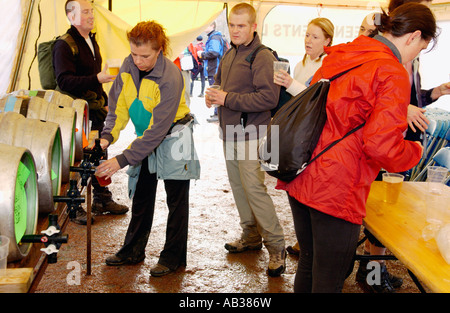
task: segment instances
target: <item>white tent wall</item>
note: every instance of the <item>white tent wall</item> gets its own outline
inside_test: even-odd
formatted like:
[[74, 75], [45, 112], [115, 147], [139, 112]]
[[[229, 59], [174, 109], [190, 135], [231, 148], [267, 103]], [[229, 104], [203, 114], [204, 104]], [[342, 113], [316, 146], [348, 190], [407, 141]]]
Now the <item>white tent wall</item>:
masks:
[[[245, 2], [251, 3], [258, 11], [258, 31], [262, 36], [263, 42], [281, 53], [293, 57], [296, 52], [283, 50], [292, 42], [297, 43], [299, 48], [303, 47], [303, 39], [286, 36], [282, 41], [272, 42], [264, 33], [263, 25], [270, 23], [265, 21], [266, 15], [278, 5], [301, 6], [300, 11], [312, 10], [314, 14], [309, 20], [315, 17], [319, 11], [324, 15], [331, 10], [336, 10], [340, 16], [346, 16], [355, 10], [359, 12], [355, 17], [348, 18], [355, 26], [360, 23], [361, 17], [374, 8], [385, 7], [387, 0], [347, 0], [343, 5], [341, 0], [325, 0], [321, 1], [313, 0], [250, 1], [178, 0], [112, 0], [112, 11], [108, 10], [110, 0], [94, 0], [97, 36], [104, 61], [110, 58], [118, 58], [123, 59], [129, 52], [129, 47], [125, 37], [126, 32], [139, 21], [152, 19], [162, 24], [166, 29], [171, 41], [171, 58], [175, 59], [181, 51], [203, 31], [223, 10], [226, 3], [229, 11], [236, 3]], [[17, 9], [9, 11], [6, 17], [15, 20], [27, 21], [26, 7], [34, 3], [33, 9], [25, 38], [23, 54], [15, 53], [20, 65], [14, 64], [13, 68], [17, 68], [17, 79], [4, 84], [0, 81], [0, 94], [21, 89], [41, 89], [40, 85], [36, 54], [37, 45], [41, 42], [47, 41], [65, 32], [69, 26], [64, 13], [64, 6], [65, 0], [21, 0], [22, 6], [22, 13], [17, 15]], [[7, 46], [15, 46], [14, 39], [19, 46], [25, 28], [24, 22], [20, 24], [20, 33], [14, 32], [14, 23], [4, 24], [7, 19], [3, 19], [1, 25], [8, 25], [0, 29], [7, 29], [12, 35], [4, 41], [5, 31], [1, 31], [0, 43], [2, 49]], [[450, 3], [445, 0], [434, 0], [432, 8], [440, 22], [445, 23], [450, 20]], [[449, 42], [448, 31], [440, 36], [439, 42]], [[8, 68], [4, 66], [2, 75], [12, 78], [12, 74], [8, 74]], [[449, 66], [437, 66], [431, 65], [431, 69], [439, 68], [448, 71]], [[427, 77], [432, 75], [423, 75], [424, 86], [429, 85]], [[448, 60], [448, 46], [439, 44], [439, 50], [443, 45], [446, 50], [446, 56]], [[278, 19], [282, 21], [286, 20], [286, 16], [278, 15]], [[304, 18], [301, 24], [306, 24], [308, 19]], [[445, 58], [440, 51], [440, 61]], [[14, 2], [9, 0], [0, 0], [6, 3]], [[297, 56], [302, 55], [302, 51], [298, 51]], [[15, 62], [7, 61], [10, 66]], [[3, 62], [4, 53], [1, 58]]]
[[14, 79], [12, 75], [12, 69], [19, 63], [20, 56], [19, 49], [22, 36], [25, 32], [23, 20], [26, 19], [27, 14], [30, 4], [26, 5], [18, 1], [0, 0], [0, 6], [4, 12], [7, 12], [0, 21], [0, 68], [2, 69], [0, 73], [0, 94], [3, 93]]

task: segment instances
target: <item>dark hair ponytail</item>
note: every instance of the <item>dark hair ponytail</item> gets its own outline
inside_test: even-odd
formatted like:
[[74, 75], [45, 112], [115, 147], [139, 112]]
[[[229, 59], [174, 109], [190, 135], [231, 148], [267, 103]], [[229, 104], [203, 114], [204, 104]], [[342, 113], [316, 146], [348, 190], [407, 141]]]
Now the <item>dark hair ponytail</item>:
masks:
[[436, 21], [434, 15], [428, 7], [422, 4], [416, 3], [408, 3], [401, 5], [388, 14], [384, 11], [375, 15], [375, 23], [379, 31], [383, 33], [389, 33], [395, 37], [400, 37], [406, 34], [411, 33], [417, 30], [421, 31], [421, 38], [428, 41], [431, 40], [436, 40], [438, 35]]

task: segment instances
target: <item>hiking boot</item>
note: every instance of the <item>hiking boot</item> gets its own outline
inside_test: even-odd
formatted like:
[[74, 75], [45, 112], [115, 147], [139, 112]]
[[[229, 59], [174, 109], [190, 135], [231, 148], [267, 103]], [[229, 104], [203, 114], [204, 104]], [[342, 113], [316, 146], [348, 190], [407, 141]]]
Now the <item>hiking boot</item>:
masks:
[[284, 248], [283, 250], [276, 252], [269, 253], [269, 264], [267, 272], [269, 276], [274, 277], [278, 277], [283, 273], [284, 273], [286, 266], [286, 251]]
[[388, 273], [388, 278], [392, 286], [396, 289], [400, 288], [402, 286], [403, 280], [402, 278], [395, 276], [390, 273]]
[[380, 284], [368, 284], [372, 292], [377, 293], [395, 293], [395, 289], [394, 288], [391, 284], [389, 278], [389, 274], [386, 267], [384, 263], [382, 264], [381, 265], [381, 275]]
[[110, 191], [106, 188], [101, 191], [94, 189], [94, 193], [92, 207], [92, 211], [96, 214], [110, 213], [111, 214], [125, 214], [129, 210], [127, 206], [117, 203], [112, 199], [112, 195]]
[[[87, 225], [87, 213], [81, 208], [83, 207], [78, 207], [75, 211], [76, 216], [74, 217], [70, 217], [70, 221], [81, 225]], [[94, 218], [95, 217], [91, 216], [91, 224], [95, 223], [94, 222]]]
[[92, 204], [92, 212], [99, 215], [104, 213], [117, 214], [117, 215], [121, 214], [125, 214], [129, 210], [127, 206], [120, 204], [117, 203], [112, 200], [105, 202], [96, 201], [94, 200]]
[[157, 263], [150, 271], [151, 276], [156, 277], [160, 277], [168, 274], [175, 271], [159, 263]]
[[142, 255], [138, 257], [126, 256], [115, 254], [106, 258], [105, 263], [108, 265], [113, 266], [117, 266], [127, 264], [136, 264], [141, 262], [145, 259], [145, 255]]
[[299, 246], [298, 242], [293, 246], [288, 246], [286, 249], [288, 253], [292, 255], [299, 256], [300, 252]]
[[[356, 274], [355, 280], [360, 283], [366, 284], [367, 275], [369, 271], [367, 268], [368, 261], [364, 260], [360, 260], [360, 265]], [[396, 289], [400, 288], [402, 286], [403, 280], [402, 278], [395, 276], [388, 272], [386, 267], [383, 263], [382, 266], [387, 273], [387, 278], [391, 286]], [[382, 271], [383, 273], [383, 268]]]
[[250, 243], [244, 240], [244, 239], [240, 239], [233, 242], [225, 244], [225, 249], [226, 249], [231, 253], [238, 253], [243, 252], [249, 250], [261, 250], [262, 248], [262, 242]]

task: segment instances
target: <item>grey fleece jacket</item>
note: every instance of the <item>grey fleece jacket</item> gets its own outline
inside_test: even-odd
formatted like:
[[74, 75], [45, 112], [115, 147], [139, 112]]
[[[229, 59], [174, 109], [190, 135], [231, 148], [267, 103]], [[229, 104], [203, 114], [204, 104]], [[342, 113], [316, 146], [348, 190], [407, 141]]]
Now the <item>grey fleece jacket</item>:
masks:
[[250, 69], [250, 64], [246, 59], [261, 43], [259, 36], [255, 31], [253, 41], [247, 46], [243, 45], [235, 46], [232, 42], [230, 50], [225, 55], [220, 63], [218, 71], [215, 77], [215, 84], [219, 84], [224, 91], [228, 93], [225, 100], [224, 106], [220, 106], [218, 112], [219, 121], [221, 129], [221, 138], [224, 140], [239, 140], [259, 139], [259, 136], [264, 134], [266, 128], [261, 126], [268, 125], [271, 119], [271, 114], [270, 110], [277, 106], [280, 90], [280, 86], [273, 83], [273, 61], [276, 60], [271, 51], [267, 49], [261, 50], [256, 56]]

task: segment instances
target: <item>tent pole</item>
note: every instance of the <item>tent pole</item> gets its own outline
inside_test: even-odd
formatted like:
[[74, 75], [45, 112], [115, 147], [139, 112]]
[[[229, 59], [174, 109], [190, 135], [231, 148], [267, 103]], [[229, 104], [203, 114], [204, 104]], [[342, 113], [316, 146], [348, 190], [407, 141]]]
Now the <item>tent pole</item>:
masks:
[[7, 92], [11, 92], [15, 90], [17, 83], [20, 70], [24, 54], [24, 50], [28, 35], [28, 31], [30, 26], [31, 21], [31, 17], [34, 5], [35, 5], [35, 0], [32, 0], [29, 4], [25, 21], [24, 22], [24, 29], [19, 47], [18, 51], [18, 55], [16, 59], [16, 65], [12, 68], [14, 69], [10, 85], [7, 91]]

